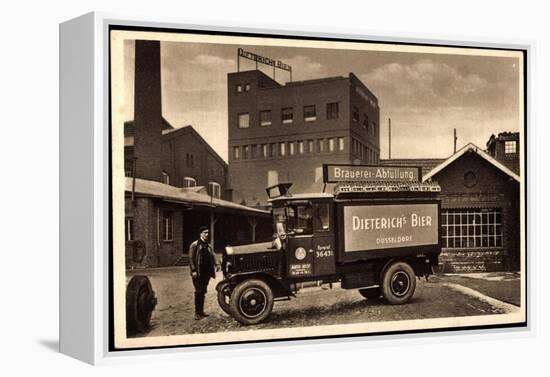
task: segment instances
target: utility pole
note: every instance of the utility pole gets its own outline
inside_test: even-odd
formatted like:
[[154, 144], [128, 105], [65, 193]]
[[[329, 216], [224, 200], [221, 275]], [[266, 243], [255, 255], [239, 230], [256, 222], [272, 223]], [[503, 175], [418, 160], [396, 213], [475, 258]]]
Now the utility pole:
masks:
[[391, 118], [388, 119], [389, 123], [389, 157], [388, 157], [391, 161]]
[[456, 153], [457, 149], [457, 137], [456, 128], [454, 128], [454, 152], [452, 153]]

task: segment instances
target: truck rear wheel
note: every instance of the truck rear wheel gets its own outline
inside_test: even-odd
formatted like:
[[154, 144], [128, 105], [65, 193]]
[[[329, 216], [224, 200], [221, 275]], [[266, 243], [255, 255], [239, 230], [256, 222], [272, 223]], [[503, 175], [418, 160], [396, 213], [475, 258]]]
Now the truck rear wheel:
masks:
[[382, 290], [378, 287], [374, 287], [370, 288], [367, 288], [359, 289], [359, 293], [365, 298], [369, 300], [374, 300], [379, 299], [382, 294], [381, 291]]
[[412, 297], [414, 293], [416, 285], [416, 276], [411, 266], [405, 262], [395, 262], [388, 267], [385, 271], [382, 278], [382, 293], [387, 301], [392, 304], [403, 304], [409, 301]]
[[272, 311], [274, 300], [272, 289], [262, 280], [252, 279], [254, 280], [246, 280], [238, 284], [231, 295], [230, 302], [230, 313], [237, 321], [244, 325], [251, 325], [259, 323], [266, 319]]

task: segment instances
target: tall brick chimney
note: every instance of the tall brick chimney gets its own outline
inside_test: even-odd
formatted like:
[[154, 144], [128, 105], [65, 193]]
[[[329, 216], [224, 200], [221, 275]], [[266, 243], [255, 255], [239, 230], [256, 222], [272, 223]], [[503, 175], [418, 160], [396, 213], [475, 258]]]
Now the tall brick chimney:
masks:
[[134, 154], [136, 166], [136, 177], [156, 181], [162, 181], [161, 162], [162, 111], [161, 102], [160, 41], [135, 40], [135, 73], [134, 118]]

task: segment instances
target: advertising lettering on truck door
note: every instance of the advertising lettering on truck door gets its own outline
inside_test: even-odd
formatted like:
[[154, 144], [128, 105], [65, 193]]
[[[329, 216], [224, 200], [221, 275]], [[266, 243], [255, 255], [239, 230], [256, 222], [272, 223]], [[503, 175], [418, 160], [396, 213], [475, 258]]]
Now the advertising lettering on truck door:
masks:
[[345, 253], [360, 251], [387, 249], [437, 244], [439, 227], [438, 210], [437, 202], [429, 204], [408, 204], [386, 205], [353, 205], [343, 207], [344, 225], [344, 249]]

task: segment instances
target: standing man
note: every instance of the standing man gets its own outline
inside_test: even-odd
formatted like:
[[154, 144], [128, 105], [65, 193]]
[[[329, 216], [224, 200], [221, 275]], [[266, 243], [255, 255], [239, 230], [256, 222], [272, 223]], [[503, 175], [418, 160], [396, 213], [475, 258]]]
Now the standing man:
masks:
[[216, 263], [214, 254], [212, 248], [208, 242], [209, 236], [209, 228], [204, 226], [199, 229], [200, 237], [190, 245], [189, 252], [189, 259], [191, 276], [195, 290], [194, 296], [195, 310], [195, 320], [199, 320], [203, 317], [209, 316], [204, 311], [204, 304], [205, 296], [210, 278], [215, 278]]

